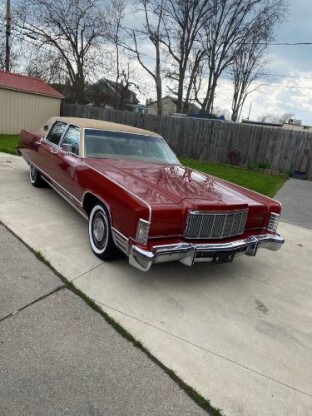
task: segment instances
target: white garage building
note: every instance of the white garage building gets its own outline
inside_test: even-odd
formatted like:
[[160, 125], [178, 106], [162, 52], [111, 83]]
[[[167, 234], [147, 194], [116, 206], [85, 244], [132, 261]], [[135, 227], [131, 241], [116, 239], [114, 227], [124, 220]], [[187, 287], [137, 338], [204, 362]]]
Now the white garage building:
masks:
[[18, 134], [21, 129], [28, 128], [36, 130], [40, 128], [45, 121], [49, 118], [60, 114], [60, 106], [63, 95], [40, 79], [35, 78], [3, 71], [0, 71], [0, 134]]

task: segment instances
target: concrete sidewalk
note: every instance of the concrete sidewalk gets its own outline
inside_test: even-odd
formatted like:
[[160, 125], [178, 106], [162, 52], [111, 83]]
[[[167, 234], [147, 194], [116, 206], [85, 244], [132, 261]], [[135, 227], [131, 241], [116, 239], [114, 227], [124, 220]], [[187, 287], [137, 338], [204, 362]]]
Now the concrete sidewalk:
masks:
[[[198, 264], [193, 268], [188, 268], [178, 263], [155, 265], [149, 273], [144, 274], [130, 267], [126, 258], [113, 262], [101, 262], [91, 253], [87, 232], [87, 222], [51, 189], [34, 189], [29, 182], [28, 168], [23, 160], [17, 157], [0, 154], [0, 219], [34, 250], [40, 251], [53, 267], [96, 303], [100, 308], [126, 329], [138, 340], [162, 363], [211, 402], [213, 406], [221, 408], [226, 416], [260, 416], [285, 415], [308, 416], [312, 411], [312, 338], [311, 334], [312, 320], [312, 230], [284, 222], [280, 224], [279, 231], [286, 239], [286, 243], [278, 253], [261, 249], [255, 258], [244, 256], [237, 259], [231, 264], [219, 265]], [[70, 317], [67, 325], [76, 323]]]
[[120, 335], [97, 313], [92, 309], [79, 297], [65, 288], [61, 280], [17, 239], [0, 224], [0, 412], [0, 416], [27, 415], [93, 415], [113, 416], [180, 415], [200, 416], [208, 413], [198, 407], [160, 367], [153, 362], [141, 351]]

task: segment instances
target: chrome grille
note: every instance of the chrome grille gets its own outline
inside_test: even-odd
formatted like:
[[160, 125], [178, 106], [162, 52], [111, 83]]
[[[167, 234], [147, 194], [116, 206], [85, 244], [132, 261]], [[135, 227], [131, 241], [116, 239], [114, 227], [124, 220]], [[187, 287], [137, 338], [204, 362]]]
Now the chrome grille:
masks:
[[226, 238], [238, 235], [244, 233], [248, 210], [243, 211], [225, 212], [212, 212], [214, 213], [206, 212], [190, 212], [188, 218], [184, 237], [190, 239], [213, 239]]

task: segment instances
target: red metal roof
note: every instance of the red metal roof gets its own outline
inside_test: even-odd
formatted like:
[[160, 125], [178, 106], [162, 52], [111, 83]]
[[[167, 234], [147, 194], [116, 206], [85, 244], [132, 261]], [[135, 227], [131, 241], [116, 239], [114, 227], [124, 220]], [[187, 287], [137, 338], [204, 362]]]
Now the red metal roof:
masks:
[[64, 96], [46, 83], [40, 79], [22, 75], [3, 71], [0, 71], [0, 88], [14, 90], [34, 94], [42, 95], [60, 99], [65, 97]]

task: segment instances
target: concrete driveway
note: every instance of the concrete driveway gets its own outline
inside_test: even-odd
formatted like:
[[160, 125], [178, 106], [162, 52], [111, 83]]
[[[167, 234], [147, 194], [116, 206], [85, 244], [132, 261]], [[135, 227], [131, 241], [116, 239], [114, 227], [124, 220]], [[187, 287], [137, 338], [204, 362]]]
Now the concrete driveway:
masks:
[[155, 265], [149, 273], [142, 273], [130, 267], [126, 258], [109, 263], [100, 262], [90, 251], [87, 232], [87, 222], [51, 189], [35, 189], [29, 183], [27, 166], [22, 159], [0, 153], [0, 220], [33, 249], [41, 252], [54, 268], [72, 282], [136, 338], [157, 358], [210, 401], [213, 406], [221, 408], [226, 416], [261, 415], [312, 415], [312, 290], [312, 230], [285, 223], [280, 223], [279, 230], [286, 239], [286, 243], [279, 252], [260, 251], [255, 259], [244, 256], [227, 265], [211, 265], [199, 264], [192, 268], [177, 264]]

